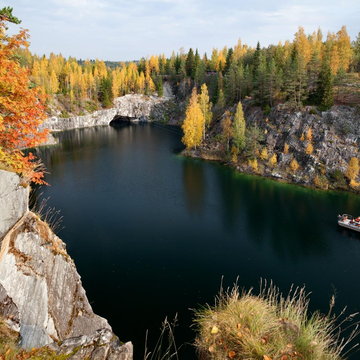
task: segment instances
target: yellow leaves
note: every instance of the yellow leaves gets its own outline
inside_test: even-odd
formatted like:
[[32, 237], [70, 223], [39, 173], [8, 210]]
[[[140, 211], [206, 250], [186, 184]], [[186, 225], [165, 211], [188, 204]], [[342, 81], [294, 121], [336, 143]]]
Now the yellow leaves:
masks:
[[217, 326], [213, 326], [211, 330], [211, 334], [216, 334], [220, 331], [219, 330]]
[[312, 141], [312, 131], [311, 127], [310, 127], [307, 132], [306, 135], [306, 140], [308, 141]]
[[181, 141], [185, 144], [188, 149], [195, 148], [201, 144], [203, 132], [204, 124], [204, 117], [199, 105], [197, 95], [196, 89], [194, 86], [192, 93], [189, 104], [186, 110], [186, 116], [182, 128], [184, 132], [184, 136]]
[[231, 359], [233, 359], [236, 355], [235, 351], [231, 351], [228, 353], [228, 357]]
[[355, 180], [358, 175], [359, 171], [359, 161], [356, 157], [352, 157], [350, 160], [347, 171], [345, 174], [346, 177], [351, 181], [351, 180]]
[[289, 152], [289, 146], [286, 142], [284, 145], [284, 152], [283, 150], [284, 154], [288, 154]]
[[290, 164], [290, 168], [292, 172], [296, 172], [298, 170], [299, 166], [298, 161], [297, 163], [296, 159], [293, 159]]
[[311, 155], [313, 151], [313, 147], [311, 143], [310, 142], [307, 146], [305, 151], [307, 155], [308, 154], [309, 155], [310, 153]]
[[301, 141], [303, 142], [305, 140], [304, 133], [302, 133], [300, 140]]
[[277, 163], [277, 155], [275, 153], [270, 157], [269, 161], [269, 165], [272, 167], [274, 167]]
[[266, 147], [264, 147], [261, 152], [260, 157], [261, 160], [267, 160], [268, 158], [268, 152]]
[[258, 170], [258, 163], [257, 159], [252, 159], [254, 160], [249, 160], [248, 162], [250, 167], [252, 171], [257, 172]]

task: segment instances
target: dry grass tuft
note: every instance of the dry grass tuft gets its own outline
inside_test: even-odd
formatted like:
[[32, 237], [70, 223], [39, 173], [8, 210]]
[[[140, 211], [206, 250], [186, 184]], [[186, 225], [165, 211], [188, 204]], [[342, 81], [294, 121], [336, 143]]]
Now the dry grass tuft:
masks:
[[291, 288], [288, 296], [284, 297], [271, 282], [268, 287], [267, 282], [261, 283], [259, 296], [252, 295], [252, 290], [240, 293], [237, 284], [232, 290], [218, 296], [214, 307], [208, 306], [196, 312], [195, 322], [198, 328], [198, 334], [195, 344], [201, 359], [208, 360], [212, 359], [221, 360], [229, 359], [288, 360], [292, 359], [333, 360], [343, 359], [349, 351], [353, 350], [358, 344], [354, 345], [346, 353], [345, 350], [359, 333], [358, 323], [353, 324], [353, 328], [348, 338], [342, 338], [341, 326], [347, 321], [351, 321], [356, 314], [351, 315], [342, 321], [337, 317], [329, 317], [334, 303], [330, 303], [330, 309], [328, 317], [317, 312], [310, 316], [308, 310], [309, 300], [304, 288]]

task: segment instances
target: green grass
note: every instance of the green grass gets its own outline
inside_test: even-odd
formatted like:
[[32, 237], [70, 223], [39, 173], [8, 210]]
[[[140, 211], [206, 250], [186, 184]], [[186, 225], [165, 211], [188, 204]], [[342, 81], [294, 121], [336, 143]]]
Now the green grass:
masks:
[[[195, 322], [197, 326], [197, 337], [194, 343], [202, 360], [243, 359], [261, 360], [278, 359], [284, 360], [297, 359], [326, 360], [335, 360], [344, 359], [346, 349], [351, 346], [352, 341], [359, 333], [358, 324], [355, 323], [350, 335], [344, 340], [340, 328], [347, 320], [352, 320], [353, 314], [339, 323], [339, 318], [330, 315], [326, 316], [316, 312], [310, 315], [308, 310], [309, 298], [304, 288], [291, 289], [288, 296], [284, 297], [272, 283], [267, 287], [266, 282], [259, 295], [253, 295], [252, 290], [240, 292], [237, 286], [225, 294], [221, 293], [216, 299], [215, 307], [207, 306], [196, 312]], [[330, 309], [334, 306], [332, 302]]]

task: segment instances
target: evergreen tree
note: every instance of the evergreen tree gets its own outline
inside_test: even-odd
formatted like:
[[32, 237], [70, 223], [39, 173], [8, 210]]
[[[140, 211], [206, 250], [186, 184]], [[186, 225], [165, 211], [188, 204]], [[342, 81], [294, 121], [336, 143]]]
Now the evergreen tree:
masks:
[[103, 77], [100, 83], [99, 97], [99, 101], [102, 103], [103, 107], [107, 108], [112, 106], [113, 97], [111, 89], [111, 82], [110, 78], [106, 77]]
[[257, 46], [253, 56], [252, 68], [252, 72], [253, 76], [256, 76], [257, 70], [260, 62], [259, 59], [261, 52], [260, 44], [258, 40], [257, 45]]
[[254, 96], [256, 100], [260, 105], [262, 107], [265, 105], [266, 95], [267, 70], [266, 65], [266, 60], [264, 56], [260, 53], [258, 59], [258, 64], [257, 68], [255, 72], [255, 77]]
[[162, 75], [158, 76], [157, 89], [158, 97], [163, 97], [164, 92], [162, 80], [162, 76], [160, 76]]
[[319, 76], [318, 85], [316, 93], [317, 102], [320, 110], [326, 110], [332, 107], [334, 102], [333, 91], [333, 78], [331, 70], [330, 63], [328, 55], [326, 55], [323, 60], [322, 68]]
[[198, 51], [198, 49], [196, 49], [196, 52], [194, 58], [194, 62], [191, 74], [191, 77], [194, 81], [196, 76], [198, 68], [199, 68], [201, 61]]
[[232, 64], [233, 60], [233, 56], [234, 52], [232, 48], [231, 47], [228, 51], [226, 58], [226, 64], [224, 70], [224, 74], [226, 75], [230, 68]]
[[236, 147], [239, 151], [242, 151], [245, 147], [245, 132], [246, 126], [241, 101], [239, 101], [234, 118], [233, 123], [233, 142]]
[[192, 48], [190, 48], [187, 56], [185, 66], [186, 70], [186, 74], [187, 76], [191, 76], [193, 69], [195, 61], [194, 54]]
[[245, 146], [247, 157], [250, 159], [255, 159], [260, 155], [261, 147], [262, 149], [261, 142], [262, 142], [264, 138], [262, 130], [258, 128], [257, 124], [255, 122], [255, 124], [246, 129], [246, 148]]

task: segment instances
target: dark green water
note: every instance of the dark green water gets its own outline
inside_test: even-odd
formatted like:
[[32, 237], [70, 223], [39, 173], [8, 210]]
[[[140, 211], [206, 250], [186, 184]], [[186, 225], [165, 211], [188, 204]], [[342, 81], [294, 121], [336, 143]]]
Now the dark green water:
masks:
[[[337, 227], [336, 218], [338, 213], [360, 214], [360, 197], [344, 193], [318, 191], [237, 173], [221, 165], [182, 157], [176, 154], [182, 149], [181, 136], [175, 129], [158, 128], [153, 125], [118, 125], [57, 133], [61, 145], [41, 149], [40, 153], [50, 173], [46, 180], [52, 185], [42, 189], [45, 197], [51, 196], [48, 204], [62, 210], [64, 228], [59, 235], [67, 244], [68, 251], [75, 261], [94, 311], [108, 320], [122, 341], [133, 341], [135, 348], [135, 360], [142, 359], [146, 328], [149, 332], [150, 348], [158, 335], [164, 316], [171, 318], [178, 312], [179, 325], [175, 332], [177, 344], [192, 343], [195, 334], [190, 327], [192, 316], [191, 308], [198, 308], [198, 304], [213, 303], [214, 296], [218, 293], [222, 275], [225, 287], [231, 286], [238, 276], [240, 286], [258, 289], [259, 278], [272, 279], [286, 294], [292, 284], [306, 287], [311, 293], [310, 310], [320, 309], [327, 314], [329, 301], [335, 287], [337, 294], [336, 313], [348, 304], [348, 314], [359, 310], [360, 288], [360, 236]], [[185, 345], [179, 355], [181, 359], [196, 359], [192, 345]]]

